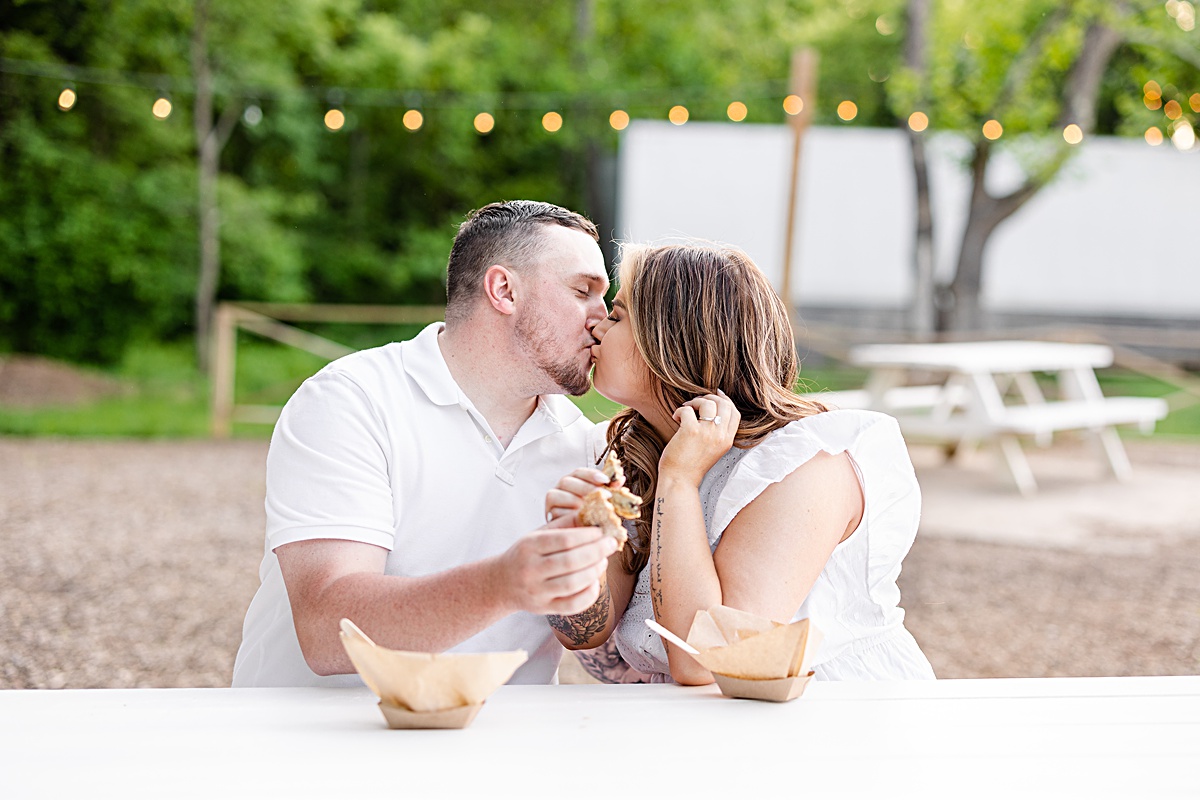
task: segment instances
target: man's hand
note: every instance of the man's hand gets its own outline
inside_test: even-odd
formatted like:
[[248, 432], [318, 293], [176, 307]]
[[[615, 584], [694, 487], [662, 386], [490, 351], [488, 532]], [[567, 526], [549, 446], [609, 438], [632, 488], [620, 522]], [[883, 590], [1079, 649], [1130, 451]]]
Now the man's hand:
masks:
[[381, 645], [392, 649], [437, 652], [450, 648], [518, 610], [541, 614], [575, 615], [591, 606], [599, 596], [600, 578], [616, 542], [596, 528], [567, 527], [575, 521], [572, 515], [558, 520], [521, 538], [501, 555], [420, 577], [386, 576], [387, 551], [382, 547], [344, 540], [307, 540], [279, 546], [276, 551], [290, 600], [299, 643], [309, 667], [319, 676], [354, 672], [338, 636], [340, 618], [349, 617]]
[[598, 527], [566, 527], [574, 521], [574, 515], [564, 515], [520, 539], [498, 559], [499, 588], [508, 595], [511, 604], [525, 611], [538, 614], [568, 615], [580, 613], [596, 602], [607, 566], [607, 559], [616, 550], [616, 540], [602, 535]]

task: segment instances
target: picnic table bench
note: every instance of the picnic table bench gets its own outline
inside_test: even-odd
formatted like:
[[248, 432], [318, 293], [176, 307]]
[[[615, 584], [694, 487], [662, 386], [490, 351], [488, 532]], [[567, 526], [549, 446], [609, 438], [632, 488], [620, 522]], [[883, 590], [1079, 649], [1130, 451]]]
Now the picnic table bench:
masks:
[[[1112, 349], [1104, 345], [1032, 341], [996, 341], [865, 345], [851, 349], [850, 362], [871, 369], [864, 389], [812, 395], [827, 403], [842, 408], [868, 408], [893, 414], [907, 436], [944, 443], [950, 453], [968, 452], [980, 443], [995, 443], [1017, 488], [1026, 495], [1038, 489], [1019, 439], [1032, 437], [1041, 447], [1049, 445], [1055, 432], [1080, 431], [1094, 438], [1115, 478], [1126, 481], [1133, 471], [1115, 426], [1134, 425], [1148, 434], [1169, 410], [1161, 398], [1103, 396], [1094, 370], [1113, 364]], [[1048, 373], [1056, 375], [1057, 399], [1047, 399], [1034, 373]], [[915, 374], [941, 376], [940, 383], [908, 385]]]

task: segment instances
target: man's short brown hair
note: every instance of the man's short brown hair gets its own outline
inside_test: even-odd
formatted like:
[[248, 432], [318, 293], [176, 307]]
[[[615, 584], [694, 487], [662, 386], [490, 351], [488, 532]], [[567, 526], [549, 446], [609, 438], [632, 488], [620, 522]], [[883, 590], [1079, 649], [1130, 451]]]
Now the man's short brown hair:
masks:
[[525, 200], [491, 203], [470, 213], [458, 229], [448, 260], [447, 275], [447, 318], [464, 316], [477, 292], [483, 275], [489, 266], [497, 264], [519, 268], [535, 260], [540, 241], [539, 228], [546, 225], [558, 225], [583, 232], [598, 242], [599, 236], [595, 225], [580, 214], [549, 203]]

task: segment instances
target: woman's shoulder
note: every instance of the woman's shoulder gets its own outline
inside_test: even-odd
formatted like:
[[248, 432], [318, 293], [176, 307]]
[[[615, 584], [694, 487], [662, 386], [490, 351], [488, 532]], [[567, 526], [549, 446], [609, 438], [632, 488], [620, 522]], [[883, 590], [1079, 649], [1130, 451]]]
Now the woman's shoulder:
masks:
[[[858, 454], [864, 436], [870, 436], [873, 429], [885, 430], [896, 422], [890, 417], [872, 412], [846, 411], [830, 411], [793, 421], [773, 431], [744, 453], [734, 468], [718, 500], [713, 521], [713, 531], [722, 531], [739, 511], [753, 501], [771, 485], [787, 481], [788, 477], [795, 476], [794, 487], [809, 484], [833, 485], [846, 479], [847, 473], [835, 459], [817, 458], [822, 453], [838, 456], [848, 452], [856, 465], [860, 460]], [[853, 473], [848, 480], [853, 483]]]
[[878, 412], [863, 410], [830, 410], [795, 420], [769, 434], [759, 445], [765, 452], [796, 451], [810, 458], [820, 451], [836, 454], [847, 451], [853, 454], [866, 443], [887, 442], [903, 447], [903, 441], [897, 421], [891, 416]]
[[774, 431], [746, 454], [735, 472], [736, 483], [758, 485], [779, 482], [792, 473], [819, 471], [829, 460], [815, 458], [820, 454], [850, 457], [860, 478], [873, 489], [883, 489], [900, 481], [908, 485], [916, 479], [907, 447], [895, 418], [883, 413], [861, 410], [832, 410], [796, 420]]

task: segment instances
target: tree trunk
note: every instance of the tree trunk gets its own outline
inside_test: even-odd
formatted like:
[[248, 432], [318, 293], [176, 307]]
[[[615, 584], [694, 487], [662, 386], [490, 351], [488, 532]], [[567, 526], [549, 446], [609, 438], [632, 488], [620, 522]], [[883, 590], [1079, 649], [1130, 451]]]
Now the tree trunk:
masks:
[[957, 331], [973, 331], [985, 327], [982, 315], [981, 298], [983, 254], [991, 232], [983, 221], [983, 214], [972, 207], [961, 244], [954, 278], [949, 287], [948, 297], [949, 305], [942, 310], [941, 325], [944, 330]]
[[[584, 120], [591, 112], [583, 103], [577, 103], [573, 115], [586, 127], [580, 149], [582, 153], [582, 172], [584, 210], [596, 226], [600, 237], [599, 243], [607, 263], [611, 264], [616, 260], [615, 241], [615, 162], [592, 132], [600, 124], [598, 120]], [[588, 85], [594, 30], [594, 0], [575, 0], [575, 35], [576, 47], [573, 54], [574, 66], [584, 85]]]
[[357, 239], [366, 239], [369, 173], [370, 165], [370, 143], [368, 131], [362, 126], [353, 128], [349, 135], [349, 153], [350, 159], [348, 188], [349, 192], [348, 203], [348, 217], [350, 230]]
[[[925, 133], [914, 131], [902, 119], [901, 124], [908, 132], [915, 180], [916, 218], [913, 257], [913, 293], [910, 311], [910, 329], [917, 337], [926, 338], [933, 333], [936, 325], [934, 297], [935, 290], [934, 231], [925, 143]], [[920, 85], [918, 106], [925, 106], [928, 98], [927, 83], [927, 66], [929, 11], [929, 0], [908, 0], [908, 29], [905, 51], [906, 64], [916, 75]]]
[[994, 217], [994, 199], [987, 193], [985, 183], [987, 167], [990, 159], [991, 146], [988, 140], [976, 142], [971, 164], [971, 189], [969, 211], [953, 279], [948, 292], [949, 307], [944, 308], [941, 321], [943, 328], [955, 331], [974, 330], [982, 327], [980, 296], [982, 273], [983, 253], [991, 232], [987, 222]]
[[196, 0], [191, 46], [191, 58], [195, 84], [193, 122], [197, 145], [199, 269], [195, 301], [195, 344], [198, 367], [206, 372], [211, 364], [210, 340], [220, 275], [220, 223], [218, 193], [219, 157], [241, 114], [242, 102], [233, 98], [229, 99], [218, 120], [214, 123], [214, 101], [212, 83], [212, 71], [207, 48], [207, 28], [208, 0]]
[[600, 246], [607, 263], [614, 264], [617, 258], [616, 245], [616, 160], [614, 156], [606, 152], [597, 141], [590, 139], [586, 144], [586, 201], [590, 217], [596, 226], [600, 237]]
[[[970, 207], [954, 276], [948, 292], [949, 305], [939, 319], [939, 329], [956, 331], [977, 330], [984, 326], [981, 292], [983, 279], [983, 257], [990, 237], [999, 225], [1018, 210], [1043, 188], [1067, 160], [1072, 149], [1060, 143], [1058, 153], [1050, 168], [1038, 176], [1029, 178], [1021, 187], [1005, 196], [997, 197], [987, 193], [985, 182], [992, 144], [984, 139], [976, 143], [972, 163], [972, 186]], [[1086, 136], [1094, 129], [1098, 96], [1105, 69], [1122, 40], [1119, 33], [1099, 23], [1092, 23], [1087, 30], [1082, 47], [1071, 68], [1063, 92], [1060, 128], [1072, 123], [1078, 125]]]
[[213, 100], [211, 74], [206, 37], [208, 0], [196, 0], [191, 49], [191, 57], [195, 83], [194, 112], [194, 129], [197, 142], [199, 266], [195, 303], [195, 342], [198, 364], [201, 370], [207, 370], [209, 365], [210, 333], [220, 270], [219, 213], [217, 195], [218, 143], [213, 134]]

